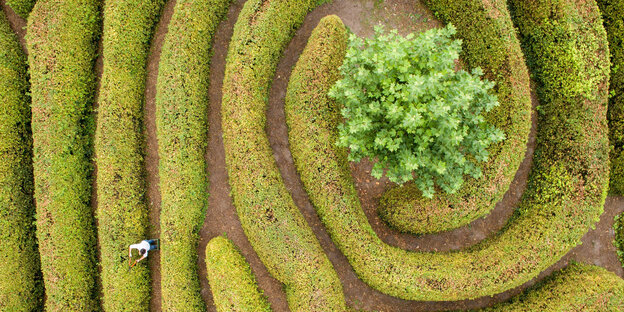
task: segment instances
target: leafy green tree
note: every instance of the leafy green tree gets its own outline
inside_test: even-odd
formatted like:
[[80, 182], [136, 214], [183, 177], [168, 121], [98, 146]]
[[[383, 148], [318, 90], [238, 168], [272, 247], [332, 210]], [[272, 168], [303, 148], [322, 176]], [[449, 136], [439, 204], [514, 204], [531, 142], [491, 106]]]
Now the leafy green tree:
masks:
[[505, 139], [503, 132], [485, 123], [482, 113], [489, 111], [498, 104], [496, 96], [488, 93], [495, 83], [479, 79], [483, 72], [477, 67], [470, 73], [463, 70], [455, 70], [461, 47], [461, 41], [450, 39], [456, 30], [451, 24], [442, 29], [433, 29], [416, 36], [412, 34], [402, 38], [395, 30], [388, 32], [378, 26], [372, 39], [363, 39], [351, 34], [345, 60], [340, 69], [343, 77], [330, 90], [329, 95], [343, 106], [342, 112], [345, 122], [339, 126], [338, 146], [350, 148], [349, 161], [360, 161], [363, 157], [377, 158], [371, 175], [380, 179], [385, 171], [390, 180], [400, 184], [413, 180], [426, 197], [432, 198], [435, 183], [448, 193], [454, 193], [462, 186], [464, 174], [477, 178], [482, 174], [477, 162], [487, 161], [488, 155], [487, 146]]

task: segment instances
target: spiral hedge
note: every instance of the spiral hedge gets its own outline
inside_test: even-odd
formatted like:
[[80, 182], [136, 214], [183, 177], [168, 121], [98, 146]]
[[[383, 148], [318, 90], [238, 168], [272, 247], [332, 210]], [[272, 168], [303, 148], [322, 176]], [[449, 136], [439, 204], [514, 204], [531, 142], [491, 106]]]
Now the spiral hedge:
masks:
[[602, 268], [585, 264], [572, 264], [562, 270], [555, 273], [546, 280], [509, 301], [480, 311], [487, 312], [541, 311], [545, 312], [568, 311], [599, 312], [624, 311], [624, 280], [612, 273]]
[[96, 242], [93, 213], [90, 204], [92, 166], [91, 162], [93, 130], [92, 106], [94, 101], [96, 48], [100, 33], [100, 20], [99, 1], [91, 0], [71, 1], [39, 0], [30, 15], [26, 39], [28, 48], [31, 79], [32, 108], [33, 159], [37, 221], [37, 235], [46, 295], [45, 311], [94, 311], [99, 307], [96, 283], [97, 270], [95, 260]]
[[496, 83], [493, 90], [499, 100], [500, 105], [485, 115], [486, 121], [497, 128], [503, 130], [506, 136], [505, 140], [488, 148], [489, 158], [487, 162], [480, 164], [483, 175], [478, 180], [467, 176], [461, 189], [454, 194], [446, 194], [439, 189], [433, 199], [426, 199], [416, 185], [412, 183], [388, 190], [381, 199], [379, 211], [381, 218], [400, 231], [421, 234], [440, 232], [460, 227], [488, 214], [503, 197], [508, 189], [525, 154], [531, 123], [531, 103], [529, 89], [529, 76], [515, 31], [507, 9], [507, 1], [501, 0], [490, 1], [472, 0], [428, 0], [424, 3], [444, 22], [451, 23], [457, 27], [457, 35], [462, 41], [462, 60], [468, 68], [482, 67], [485, 78]]
[[139, 242], [147, 237], [149, 225], [148, 210], [145, 199], [144, 139], [143, 111], [146, 74], [146, 64], [153, 32], [165, 1], [119, 0], [105, 2], [104, 7], [103, 40], [103, 71], [101, 79], [95, 147], [97, 158], [97, 215], [99, 223], [99, 241], [101, 254], [103, 306], [106, 311], [121, 311], [128, 309], [135, 311], [148, 311], [150, 292], [150, 276], [145, 261], [128, 271], [127, 249], [129, 245]]
[[28, 94], [29, 87], [27, 69], [27, 59], [20, 46], [17, 38], [11, 29], [4, 13], [0, 11], [0, 78], [0, 133], [0, 311], [34, 311], [43, 309], [43, 287], [37, 243], [35, 233], [35, 213], [33, 176], [30, 98]]
[[[532, 9], [526, 12], [519, 10], [521, 3], [514, 3], [516, 22], [520, 28], [535, 73], [542, 105], [539, 109], [540, 127], [537, 134], [537, 147], [527, 189], [514, 215], [502, 231], [468, 250], [441, 253], [405, 251], [385, 244], [376, 236], [361, 208], [351, 177], [345, 151], [335, 147], [338, 107], [324, 96], [310, 98], [309, 94], [325, 94], [332, 82], [314, 76], [313, 68], [321, 68], [319, 59], [301, 57], [291, 77], [286, 106], [289, 123], [289, 135], [292, 154], [307, 193], [334, 242], [347, 258], [360, 279], [379, 291], [402, 299], [432, 301], [462, 300], [497, 294], [525, 283], [556, 262], [580, 242], [581, 238], [598, 219], [603, 210], [608, 176], [608, 151], [606, 117], [606, 81], [608, 77], [606, 38], [595, 3], [584, 3], [576, 11], [568, 1], [558, 1], [551, 6], [542, 2], [529, 1]], [[532, 13], [555, 12], [556, 22], [543, 21], [538, 25]], [[554, 44], [570, 37], [577, 38], [569, 44]], [[527, 29], [539, 30], [534, 37], [522, 31]], [[566, 79], [567, 83], [562, 84], [550, 78]], [[588, 93], [575, 92], [582, 85]], [[293, 83], [297, 81], [309, 81], [310, 85]], [[573, 65], [587, 62], [587, 67]], [[482, 31], [476, 23], [474, 31]]]
[[33, 8], [36, 2], [36, 0], [6, 0], [6, 4], [14, 10], [17, 14], [23, 18], [27, 18], [29, 14]]
[[247, 311], [252, 312], [263, 311], [268, 312], [272, 311], [268, 302], [262, 291], [258, 289], [254, 276], [249, 265], [232, 241], [224, 237], [220, 236], [212, 239], [207, 245], [206, 250], [206, 263], [209, 281], [214, 301], [217, 311], [221, 312], [232, 311]]
[[320, 2], [303, 0], [271, 1], [250, 0], [246, 2], [236, 22], [227, 57], [223, 87], [222, 112], [223, 141], [232, 197], [243, 229], [252, 246], [272, 276], [284, 284], [289, 306], [292, 311], [341, 311], [346, 309], [341, 282], [315, 236], [284, 185], [265, 132], [265, 111], [271, 79], [282, 51], [309, 10]]
[[156, 102], [156, 120], [159, 155], [160, 192], [162, 197], [160, 219], [162, 236], [161, 265], [162, 311], [205, 311], [205, 304], [201, 298], [197, 261], [197, 245], [208, 202], [208, 184], [204, 154], [207, 146], [208, 114], [209, 101], [208, 93], [212, 39], [217, 26], [227, 11], [231, 0], [205, 0], [199, 1], [181, 0], [176, 3], [162, 50], [158, 76]]

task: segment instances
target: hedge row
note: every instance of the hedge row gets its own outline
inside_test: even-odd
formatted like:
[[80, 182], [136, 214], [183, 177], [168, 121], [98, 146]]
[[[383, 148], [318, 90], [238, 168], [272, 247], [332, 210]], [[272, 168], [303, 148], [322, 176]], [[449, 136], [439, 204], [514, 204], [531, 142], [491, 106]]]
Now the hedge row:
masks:
[[624, 267], [624, 213], [616, 216], [614, 221], [614, 225], [615, 237], [614, 243], [618, 257]]
[[315, 236], [284, 185], [265, 131], [265, 112], [270, 84], [279, 58], [284, 48], [309, 10], [318, 5], [320, 1], [306, 0], [272, 1], [251, 0], [245, 3], [234, 29], [227, 58], [223, 88], [222, 121], [224, 146], [232, 197], [242, 226], [251, 244], [273, 277], [284, 283], [289, 306], [292, 311], [341, 311], [346, 309], [341, 282]]
[[609, 100], [608, 117], [610, 142], [613, 147], [610, 156], [611, 163], [610, 182], [610, 193], [614, 195], [624, 195], [624, 0], [596, 0], [602, 14], [604, 26], [607, 32], [607, 35], [611, 57], [611, 70], [610, 87], [611, 97]]
[[97, 197], [98, 201], [97, 214], [99, 225], [98, 235], [101, 252], [103, 306], [106, 311], [120, 311], [128, 309], [135, 311], [148, 311], [150, 292], [150, 279], [146, 260], [128, 271], [128, 246], [146, 239], [149, 227], [148, 210], [145, 199], [146, 186], [144, 164], [144, 133], [143, 114], [146, 73], [146, 64], [153, 32], [164, 2], [163, 0], [148, 1], [138, 0], [119, 0], [104, 2], [103, 49], [103, 72], [101, 80], [95, 148], [97, 157]]
[[[534, 17], [517, 11], [516, 19], [522, 30], [533, 29], [540, 36], [530, 37], [524, 32], [531, 51], [530, 56], [541, 65], [535, 68], [542, 105], [539, 110], [540, 126], [537, 136], [538, 145], [526, 192], [513, 217], [501, 232], [465, 251], [439, 253], [407, 251], [385, 244], [376, 236], [361, 208], [351, 177], [345, 151], [334, 146], [337, 136], [336, 123], [339, 107], [324, 96], [332, 83], [330, 74], [315, 75], [315, 69], [320, 68], [321, 58], [302, 57], [293, 72], [287, 94], [291, 150], [305, 189], [334, 242], [347, 258], [358, 276], [372, 287], [384, 293], [408, 300], [447, 301], [468, 299], [500, 293], [529, 281], [554, 263], [580, 242], [581, 238], [598, 219], [602, 212], [608, 179], [608, 149], [606, 119], [606, 81], [608, 77], [606, 38], [595, 3], [578, 4], [576, 9], [572, 0], [557, 2], [550, 6], [530, 1], [525, 3], [536, 13], [554, 12], [555, 21], [541, 20], [543, 24], [533, 23]], [[588, 93], [567, 96], [573, 87], [587, 82]], [[551, 81], [551, 77], [564, 78], [568, 83], [558, 84]], [[574, 67], [575, 64], [587, 64], [587, 67]], [[481, 30], [481, 25], [475, 24], [476, 29]], [[456, 10], [465, 11], [460, 5]], [[328, 72], [337, 70], [327, 67]]]
[[449, 230], [465, 225], [489, 213], [502, 198], [508, 189], [525, 154], [531, 123], [531, 105], [528, 73], [518, 40], [506, 6], [506, 1], [481, 1], [429, 0], [425, 2], [442, 21], [454, 24], [457, 28], [457, 36], [463, 41], [461, 59], [468, 68], [482, 67], [485, 78], [496, 83], [493, 89], [501, 104], [493, 109], [484, 116], [488, 123], [504, 131], [506, 139], [500, 143], [491, 145], [488, 150], [490, 156], [487, 162], [480, 164], [483, 175], [478, 180], [467, 176], [462, 188], [456, 194], [446, 194], [440, 189], [434, 199], [425, 199], [417, 186], [412, 183], [391, 189], [384, 194], [381, 200], [379, 212], [382, 219], [400, 231], [421, 234], [432, 233]]
[[93, 213], [90, 204], [92, 176], [92, 144], [94, 124], [92, 110], [96, 85], [94, 68], [100, 31], [100, 2], [95, 0], [68, 1], [56, 0], [39, 0], [30, 15], [26, 39], [28, 47], [32, 89], [32, 121], [35, 193], [37, 216], [37, 234], [46, 294], [46, 311], [91, 311], [99, 308], [96, 283], [96, 242]]
[[23, 18], [26, 19], [33, 8], [37, 0], [6, 0], [6, 4], [10, 7], [19, 15]]
[[206, 260], [207, 272], [212, 294], [217, 311], [221, 312], [232, 311], [248, 311], [252, 312], [261, 311], [272, 311], [268, 302], [261, 290], [259, 290], [252, 272], [250, 266], [234, 244], [229, 239], [220, 236], [214, 238], [207, 244], [206, 251]]
[[546, 312], [571, 311], [595, 312], [624, 311], [624, 280], [613, 273], [599, 267], [585, 264], [575, 263], [552, 275], [545, 281], [517, 296], [508, 302], [497, 305], [480, 311], [487, 312], [541, 311]]
[[208, 201], [208, 184], [204, 154], [207, 146], [208, 112], [209, 103], [208, 94], [212, 38], [218, 24], [227, 11], [231, 0], [203, 0], [199, 1], [179, 0], [176, 4], [162, 50], [158, 76], [156, 103], [156, 121], [160, 163], [159, 164], [160, 190], [162, 198], [160, 218], [162, 246], [161, 255], [161, 265], [162, 311], [205, 311], [205, 304], [201, 298], [197, 261], [197, 247], [200, 230], [203, 224]]
[[40, 270], [40, 262], [34, 227], [35, 215], [32, 155], [31, 119], [27, 61], [16, 36], [12, 31], [4, 13], [0, 11], [0, 78], [0, 139], [0, 311], [35, 311], [43, 309], [43, 285]]

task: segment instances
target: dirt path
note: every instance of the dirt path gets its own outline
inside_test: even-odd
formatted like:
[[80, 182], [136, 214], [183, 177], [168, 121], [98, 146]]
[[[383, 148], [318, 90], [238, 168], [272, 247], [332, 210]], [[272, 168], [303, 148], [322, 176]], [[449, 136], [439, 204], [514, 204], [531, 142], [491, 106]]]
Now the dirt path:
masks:
[[225, 20], [218, 27], [213, 45], [214, 55], [211, 62], [210, 85], [209, 91], [210, 101], [209, 126], [209, 142], [206, 153], [207, 169], [210, 181], [209, 192], [209, 204], [204, 225], [200, 233], [200, 240], [198, 248], [200, 281], [202, 288], [202, 296], [207, 304], [208, 311], [215, 311], [207, 278], [205, 259], [205, 248], [209, 240], [216, 236], [224, 234], [238, 246], [250, 265], [260, 287], [268, 298], [275, 311], [289, 311], [285, 295], [282, 290], [282, 284], [270, 276], [268, 272], [252, 248], [243, 231], [234, 206], [230, 197], [230, 190], [225, 162], [225, 154], [223, 145], [221, 125], [221, 92], [228, 46], [233, 30], [233, 26], [245, 1], [241, 0], [234, 0]]
[[[147, 175], [147, 191], [146, 195], [148, 207], [150, 212], [149, 216], [150, 222], [150, 238], [160, 238], [160, 216], [161, 196], [159, 190], [159, 181], [158, 166], [159, 162], [158, 149], [158, 145], [156, 133], [156, 105], [155, 101], [158, 70], [162, 46], [165, 38], [176, 1], [174, 0], [167, 0], [160, 19], [156, 27], [155, 33], [151, 45], [150, 52], [147, 63], [147, 70], [144, 113], [146, 145], [145, 164]], [[161, 311], [161, 284], [160, 261], [160, 252], [151, 253], [148, 260], [148, 264], [150, 269], [152, 282], [152, 291], [150, 301], [150, 311]]]
[[0, 0], [0, 4], [9, 22], [11, 28], [18, 37], [21, 47], [25, 54], [28, 55], [27, 47], [25, 39], [26, 31], [27, 21], [18, 15], [6, 4], [6, 0]]
[[[429, 19], [422, 29], [434, 24], [426, 14], [427, 10], [416, 3], [399, 0], [388, 0], [383, 4], [388, 7], [381, 10], [370, 1], [337, 1], [321, 6], [308, 15], [303, 25], [287, 48], [277, 70], [270, 93], [267, 115], [267, 133], [286, 186], [306, 218], [341, 278], [346, 298], [351, 306], [367, 310], [388, 311], [434, 311], [485, 307], [508, 299], [564, 266], [572, 259], [602, 266], [622, 276], [622, 268], [615, 254], [615, 249], [611, 243], [613, 239], [613, 216], [624, 209], [624, 199], [609, 198], [605, 207], [605, 212], [596, 228], [584, 236], [582, 245], [575, 248], [557, 263], [543, 272], [536, 278], [519, 287], [495, 296], [455, 302], [419, 302], [402, 300], [382, 294], [358, 279], [347, 260], [335, 246], [322, 225], [303, 188], [295, 170], [289, 147], [283, 108], [283, 101], [291, 70], [304, 47], [311, 31], [322, 17], [329, 14], [338, 14], [352, 31], [360, 35], [369, 35], [371, 30], [370, 16], [394, 27], [403, 16], [424, 16]], [[502, 228], [513, 211], [525, 188], [534, 150], [536, 122], [533, 118], [533, 125], [525, 159], [512, 184], [508, 193], [489, 216], [457, 230], [439, 234], [419, 237], [398, 233], [388, 228], [377, 216], [376, 209], [379, 198], [389, 184], [386, 180], [378, 183], [370, 175], [370, 162], [351, 166], [365, 211], [374, 229], [387, 243], [411, 250], [453, 250], [470, 246]]]
[[[91, 197], [90, 202], [92, 211], [94, 218], [94, 226], [96, 237], [96, 254], [98, 273], [96, 280], [97, 280], [97, 290], [100, 300], [100, 308], [102, 312], [104, 310], [102, 305], [103, 303], [102, 299], [104, 295], [103, 290], [101, 272], [102, 274], [101, 257], [101, 251], [99, 237], [99, 222], [97, 216], [98, 201], [97, 192], [97, 174], [98, 172], [95, 151], [94, 147], [94, 154], [92, 162], [93, 170], [92, 174]], [[97, 57], [95, 65], [96, 75], [96, 88], [93, 106], [92, 117], [95, 123], [97, 123], [97, 114], [101, 84], [101, 80], [103, 72], [103, 50], [102, 37], [99, 38], [98, 44]], [[93, 143], [95, 139], [95, 128], [92, 139]]]

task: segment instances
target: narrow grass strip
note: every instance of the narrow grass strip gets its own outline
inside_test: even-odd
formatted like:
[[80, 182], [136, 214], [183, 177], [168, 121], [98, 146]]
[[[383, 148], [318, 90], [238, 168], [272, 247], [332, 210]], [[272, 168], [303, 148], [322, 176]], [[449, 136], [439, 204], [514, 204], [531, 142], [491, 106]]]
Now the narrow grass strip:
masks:
[[146, 187], [144, 163], [144, 133], [143, 114], [146, 73], [146, 64], [154, 29], [164, 4], [163, 0], [117, 0], [104, 2], [103, 56], [103, 71], [100, 90], [96, 138], [95, 144], [97, 159], [97, 197], [98, 201], [97, 214], [99, 225], [98, 231], [101, 254], [103, 304], [105, 311], [147, 311], [149, 307], [150, 293], [150, 279], [146, 260], [128, 271], [128, 246], [147, 238], [149, 226], [148, 209], [145, 198]]
[[251, 269], [249, 265], [234, 243], [224, 237], [219, 236], [214, 238], [207, 244], [206, 253], [207, 277], [211, 286], [211, 290], [216, 308], [218, 312], [239, 311], [259, 312], [263, 311], [267, 312], [272, 311], [268, 302], [261, 290], [259, 290]]
[[31, 114], [27, 68], [27, 59], [20, 47], [17, 36], [13, 32], [4, 13], [0, 11], [0, 78], [0, 143], [0, 311], [35, 311], [43, 309], [43, 283], [40, 269], [40, 260], [35, 233], [35, 215], [32, 152]]
[[489, 157], [487, 162], [480, 164], [483, 174], [478, 180], [467, 176], [461, 189], [456, 194], [447, 194], [439, 189], [433, 199], [426, 199], [413, 183], [391, 189], [384, 194], [381, 200], [379, 212], [381, 217], [393, 227], [401, 231], [422, 234], [446, 231], [465, 225], [489, 213], [506, 193], [525, 154], [531, 123], [531, 104], [529, 86], [529, 77], [518, 39], [504, 0], [483, 1], [479, 0], [429, 0], [425, 2], [443, 22], [451, 23], [457, 27], [457, 37], [463, 41], [461, 59], [468, 68], [482, 67], [485, 78], [496, 83], [493, 90], [500, 104], [484, 116], [489, 124], [504, 131], [506, 140], [488, 147]]
[[32, 10], [37, 0], [6, 0], [6, 4], [10, 7], [20, 16], [25, 19], [27, 18], [29, 14]]
[[29, 18], [27, 37], [32, 89], [32, 120], [35, 193], [37, 216], [37, 235], [46, 295], [45, 311], [93, 311], [99, 308], [96, 283], [97, 266], [95, 262], [96, 246], [94, 220], [90, 203], [91, 192], [93, 120], [92, 116], [95, 88], [95, 64], [97, 43], [100, 33], [100, 2], [95, 0], [39, 0]]
[[545, 281], [517, 296], [508, 302], [502, 303], [490, 308], [479, 310], [483, 312], [510, 312], [533, 311], [553, 312], [564, 311], [603, 312], [611, 312], [624, 311], [624, 280], [615, 274], [597, 266], [575, 263], [554, 274]]
[[301, 0], [270, 1], [251, 0], [246, 2], [238, 18], [229, 47], [223, 86], [222, 121], [225, 155], [233, 201], [246, 236], [271, 275], [284, 284], [287, 298], [291, 311], [345, 311], [345, 303], [340, 280], [316, 238], [284, 185], [265, 131], [265, 112], [271, 80], [283, 50], [308, 11], [318, 5], [319, 1]]
[[[537, 12], [556, 12], [560, 20], [541, 29], [541, 35], [530, 41], [540, 66], [535, 69], [542, 101], [534, 164], [525, 194], [514, 215], [502, 231], [468, 250], [442, 253], [406, 251], [386, 244], [377, 237], [361, 208], [349, 169], [345, 151], [335, 146], [340, 107], [325, 96], [335, 77], [330, 72], [338, 70], [325, 65], [326, 46], [340, 45], [341, 36], [312, 38], [292, 73], [286, 100], [286, 107], [291, 152], [307, 193], [334, 242], [347, 258], [360, 279], [381, 292], [407, 300], [440, 301], [462, 300], [497, 294], [522, 285], [555, 263], [580, 242], [581, 238], [599, 219], [605, 201], [608, 179], [608, 152], [606, 118], [606, 82], [608, 78], [608, 63], [606, 49], [606, 37], [594, 2], [575, 6], [576, 1], [559, 1], [556, 7], [531, 2], [531, 9]], [[587, 84], [587, 92], [570, 98], [562, 95], [569, 87]], [[544, 78], [561, 75], [571, 83], [562, 85], [554, 84]], [[576, 40], [566, 45], [549, 45], [572, 35]], [[520, 15], [517, 20], [530, 25], [531, 16]], [[587, 61], [588, 67], [570, 67]], [[321, 68], [326, 70], [324, 74], [316, 74]]]
[[161, 265], [162, 311], [205, 311], [205, 304], [201, 298], [197, 261], [197, 248], [200, 230], [203, 224], [208, 201], [208, 182], [204, 155], [207, 146], [208, 114], [209, 101], [208, 94], [211, 51], [213, 35], [220, 21], [227, 12], [230, 0], [178, 0], [175, 7], [162, 50], [158, 79], [156, 101], [156, 122], [160, 161], [159, 166], [160, 190], [162, 197], [160, 218], [162, 247], [161, 252]]
[[609, 134], [610, 142], [613, 147], [610, 156], [611, 163], [610, 182], [610, 193], [614, 195], [624, 195], [624, 0], [597, 0], [603, 19], [604, 26], [606, 30], [611, 58], [610, 98], [608, 112]]

